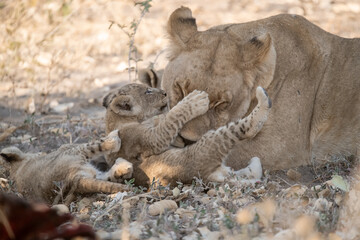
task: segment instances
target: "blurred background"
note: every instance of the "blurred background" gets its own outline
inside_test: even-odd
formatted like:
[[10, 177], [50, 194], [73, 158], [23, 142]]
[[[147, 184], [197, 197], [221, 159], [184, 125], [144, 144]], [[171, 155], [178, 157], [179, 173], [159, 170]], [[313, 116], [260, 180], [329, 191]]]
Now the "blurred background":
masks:
[[[129, 52], [131, 49], [130, 60], [132, 69], [147, 67], [151, 64], [157, 69], [162, 68], [166, 65], [166, 22], [172, 11], [183, 5], [191, 8], [200, 30], [205, 30], [215, 25], [230, 23], [251, 21], [281, 13], [299, 14], [304, 16], [327, 31], [347, 38], [360, 37], [360, 0], [280, 0], [276, 1], [258, 0], [230, 0], [216, 1], [190, 0], [186, 1], [174, 0], [137, 1], [137, 6], [134, 1], [86, 0], [0, 0], [0, 119], [12, 123], [23, 122], [29, 114], [35, 116], [43, 114], [69, 114], [77, 115], [81, 113], [93, 117], [102, 117], [101, 98], [106, 91], [128, 81]], [[132, 71], [132, 79], [137, 78]]]

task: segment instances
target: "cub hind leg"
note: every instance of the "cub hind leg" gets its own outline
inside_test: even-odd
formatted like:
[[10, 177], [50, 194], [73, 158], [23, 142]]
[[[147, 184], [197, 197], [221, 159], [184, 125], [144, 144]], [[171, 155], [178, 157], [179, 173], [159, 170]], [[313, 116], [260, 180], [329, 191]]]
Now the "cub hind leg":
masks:
[[77, 185], [77, 192], [82, 193], [100, 193], [98, 192], [107, 193], [115, 193], [128, 190], [128, 186], [127, 185], [111, 182], [97, 179], [93, 178], [79, 178]]
[[[131, 177], [132, 173], [132, 164], [123, 159], [122, 158], [123, 162], [117, 164], [112, 167], [109, 171], [104, 173], [97, 170], [94, 166], [89, 163], [83, 165], [73, 178], [69, 179], [67, 183], [70, 189], [65, 200], [66, 205], [70, 204], [73, 198], [75, 193], [109, 193], [107, 194], [128, 190], [128, 186], [118, 183], [120, 178], [125, 177]], [[54, 201], [55, 205], [60, 198], [59, 194]], [[124, 162], [128, 162], [128, 165], [124, 165]], [[129, 163], [131, 168], [129, 171]], [[122, 168], [127, 167], [124, 169]]]

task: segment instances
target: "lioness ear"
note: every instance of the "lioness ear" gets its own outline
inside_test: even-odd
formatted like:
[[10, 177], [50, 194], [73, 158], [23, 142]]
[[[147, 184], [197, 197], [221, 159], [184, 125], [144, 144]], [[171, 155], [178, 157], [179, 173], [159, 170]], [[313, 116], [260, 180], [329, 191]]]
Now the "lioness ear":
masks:
[[189, 40], [197, 31], [196, 19], [192, 17], [192, 13], [190, 9], [182, 6], [174, 11], [171, 15], [168, 21], [167, 26], [167, 31], [170, 36], [171, 40], [177, 45], [182, 48], [184, 48]]
[[161, 84], [161, 80], [164, 70], [161, 70], [156, 72], [152, 69], [148, 68], [144, 69], [140, 69], [138, 74], [139, 76], [139, 81], [150, 87], [155, 88], [160, 88]]
[[258, 64], [262, 62], [262, 61], [269, 53], [272, 45], [272, 41], [271, 37], [269, 33], [263, 35], [258, 37], [254, 37], [250, 40], [244, 44], [240, 45], [238, 45], [239, 51], [240, 56], [239, 63], [240, 68], [244, 69], [248, 69], [252, 68]]
[[119, 115], [122, 116], [136, 116], [140, 113], [141, 109], [137, 106], [132, 96], [126, 95], [121, 95], [114, 97], [108, 107], [114, 112]]

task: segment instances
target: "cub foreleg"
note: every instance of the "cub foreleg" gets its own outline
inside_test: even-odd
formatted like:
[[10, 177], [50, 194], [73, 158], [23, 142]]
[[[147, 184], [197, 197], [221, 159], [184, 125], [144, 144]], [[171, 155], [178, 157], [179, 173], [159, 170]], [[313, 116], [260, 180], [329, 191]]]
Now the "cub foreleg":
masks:
[[206, 92], [195, 90], [188, 95], [167, 113], [165, 117], [161, 119], [158, 125], [153, 128], [149, 129], [147, 133], [147, 138], [151, 140], [151, 147], [154, 154], [158, 154], [168, 149], [170, 145], [174, 140], [185, 123], [203, 114], [208, 110], [209, 106], [209, 100], [208, 95]]

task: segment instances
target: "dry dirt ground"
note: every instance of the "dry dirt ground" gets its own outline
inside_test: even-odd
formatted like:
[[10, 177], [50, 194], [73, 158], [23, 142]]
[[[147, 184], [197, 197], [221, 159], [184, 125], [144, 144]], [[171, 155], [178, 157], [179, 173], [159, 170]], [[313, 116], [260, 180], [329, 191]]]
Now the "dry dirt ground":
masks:
[[[128, 60], [130, 38], [125, 32], [132, 33], [131, 22], [140, 19], [140, 7], [132, 1], [82, 0], [22, 0], [1, 0], [0, 8], [0, 134], [8, 132], [8, 136], [0, 139], [0, 148], [14, 145], [27, 152], [48, 152], [65, 143], [82, 143], [104, 136], [104, 109], [101, 105], [102, 98], [106, 92], [129, 81]], [[180, 183], [176, 189], [154, 187], [149, 190], [133, 187], [130, 192], [111, 195], [100, 194], [79, 197], [68, 207], [78, 220], [89, 224], [97, 230], [100, 239], [200, 239], [341, 239], [356, 239], [358, 232], [346, 233], [336, 230], [340, 206], [352, 178], [350, 173], [354, 159], [333, 158], [324, 166], [312, 166], [269, 173], [265, 172], [263, 181], [250, 185], [241, 183], [234, 177], [224, 184], [203, 184], [201, 179], [195, 179], [192, 186], [184, 186]], [[137, 51], [132, 53], [131, 69], [145, 67], [150, 64], [159, 69], [166, 65], [166, 21], [172, 11], [182, 5], [190, 7], [201, 31], [215, 25], [255, 20], [280, 13], [290, 13], [302, 15], [329, 32], [345, 37], [360, 37], [360, 0], [279, 0], [274, 2], [263, 0], [184, 1], [176, 0], [153, 0], [149, 12], [143, 17], [135, 35], [134, 45]], [[149, 205], [164, 199], [174, 200], [176, 205], [170, 203], [169, 209], [160, 215], [149, 215]], [[17, 192], [11, 182], [6, 183], [8, 172], [5, 166], [0, 164], [0, 175], [2, 179], [1, 191]], [[120, 29], [116, 23], [125, 26]], [[132, 71], [132, 81], [136, 78]], [[109, 29], [112, 20], [115, 24]]]

